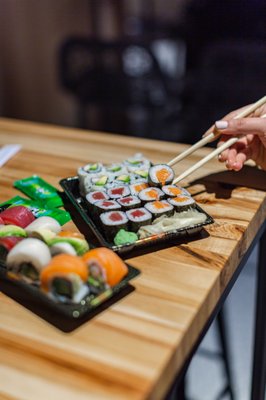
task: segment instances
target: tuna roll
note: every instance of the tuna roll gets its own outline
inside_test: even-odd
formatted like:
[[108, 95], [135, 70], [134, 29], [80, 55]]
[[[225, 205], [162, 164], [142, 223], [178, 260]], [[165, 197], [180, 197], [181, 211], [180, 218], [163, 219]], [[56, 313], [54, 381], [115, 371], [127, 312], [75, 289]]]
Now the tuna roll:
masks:
[[138, 231], [141, 226], [150, 224], [152, 220], [152, 215], [146, 208], [142, 207], [142, 208], [133, 209], [126, 212], [127, 217], [129, 221], [129, 226], [131, 231], [136, 232]]
[[122, 209], [126, 211], [127, 210], [134, 208], [140, 207], [141, 206], [141, 202], [139, 198], [136, 196], [126, 196], [128, 197], [124, 197], [117, 200], [117, 202], [121, 205]]
[[128, 219], [125, 213], [121, 211], [110, 211], [101, 214], [100, 219], [104, 233], [107, 239], [107, 240], [112, 241], [114, 237], [120, 229], [127, 229], [128, 221]]
[[127, 196], [130, 194], [130, 190], [128, 186], [122, 185], [124, 186], [118, 186], [111, 188], [108, 189], [107, 192], [110, 198], [115, 199], [116, 199]]

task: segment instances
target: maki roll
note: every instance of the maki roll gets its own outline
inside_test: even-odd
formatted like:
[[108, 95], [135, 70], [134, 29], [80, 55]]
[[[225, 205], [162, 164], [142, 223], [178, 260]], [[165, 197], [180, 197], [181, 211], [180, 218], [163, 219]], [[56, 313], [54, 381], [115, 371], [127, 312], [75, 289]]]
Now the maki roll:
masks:
[[140, 153], [136, 153], [134, 156], [129, 158], [124, 161], [125, 166], [126, 165], [129, 172], [134, 172], [137, 168], [137, 170], [144, 169], [149, 169], [150, 165], [150, 161], [146, 158]]
[[96, 217], [100, 215], [100, 214], [104, 212], [109, 211], [121, 210], [121, 206], [114, 200], [100, 200], [94, 203], [94, 214]]
[[194, 199], [190, 196], [179, 196], [172, 198], [168, 199], [169, 204], [173, 205], [175, 210], [175, 211], [179, 212], [184, 211], [192, 207], [195, 207], [196, 204]]
[[115, 199], [116, 199], [127, 196], [130, 194], [130, 190], [128, 186], [122, 185], [124, 186], [118, 186], [111, 188], [108, 189], [107, 192], [110, 198]]
[[148, 180], [149, 184], [152, 185], [161, 187], [169, 184], [173, 181], [174, 177], [174, 172], [172, 168], [165, 164], [158, 164], [153, 166], [149, 169], [149, 173]]
[[129, 226], [131, 231], [136, 232], [138, 231], [141, 226], [150, 224], [152, 220], [152, 215], [146, 208], [142, 207], [142, 208], [133, 209], [126, 212], [127, 217], [129, 221]]
[[50, 262], [42, 271], [40, 276], [41, 286], [42, 290], [54, 299], [64, 302], [71, 302], [78, 303], [89, 293], [89, 289], [86, 283], [88, 279], [88, 269], [85, 262], [79, 257], [67, 254], [61, 254], [53, 257]]
[[136, 196], [129, 196], [118, 199], [117, 201], [121, 206], [123, 210], [128, 210], [134, 208], [140, 207], [141, 203], [140, 199]]
[[109, 174], [114, 175], [118, 175], [127, 174], [128, 172], [127, 168], [121, 164], [113, 164], [106, 166], [106, 170]]
[[169, 197], [174, 197], [182, 195], [186, 195], [190, 196], [189, 192], [185, 189], [179, 186], [173, 185], [166, 185], [162, 187], [162, 191]]
[[131, 181], [131, 175], [129, 174], [124, 174], [116, 176], [115, 180], [114, 178], [114, 183], [117, 185], [121, 185], [121, 184], [125, 185], [129, 185]]
[[89, 210], [93, 210], [93, 207], [96, 202], [100, 200], [108, 200], [109, 198], [108, 194], [107, 194], [104, 189], [103, 191], [94, 191], [86, 194], [85, 200]]
[[95, 282], [101, 285], [107, 284], [108, 286], [112, 287], [118, 284], [128, 273], [128, 269], [126, 265], [118, 255], [111, 250], [107, 248], [96, 248], [86, 253], [82, 258], [86, 264], [89, 271], [89, 277], [88, 282], [95, 285]]
[[108, 212], [102, 213], [100, 216], [100, 220], [102, 225], [103, 231], [108, 241], [112, 241], [115, 236], [120, 229], [127, 229], [128, 221], [128, 219], [125, 212], [119, 211], [110, 211]]
[[140, 183], [135, 183], [130, 185], [130, 190], [132, 195], [138, 195], [140, 191], [144, 189], [149, 187], [148, 183], [146, 182], [142, 182]]
[[13, 273], [17, 275], [27, 282], [31, 283], [38, 282], [40, 274], [44, 267], [50, 262], [51, 258], [49, 247], [42, 241], [34, 238], [27, 238], [22, 240], [11, 249], [7, 256], [6, 263], [9, 272]]
[[0, 213], [0, 217], [4, 222], [4, 224], [9, 225], [9, 224], [18, 226], [22, 228], [24, 228], [28, 225], [35, 220], [35, 218], [32, 212], [27, 207], [23, 206], [13, 206], [6, 209]]
[[23, 238], [22, 237], [14, 236], [6, 236], [8, 237], [4, 237], [0, 238], [0, 261], [5, 261], [8, 253], [19, 241], [23, 240]]
[[163, 200], [159, 201], [149, 202], [145, 204], [145, 208], [152, 214], [153, 218], [153, 219], [159, 217], [163, 215], [167, 216], [171, 216], [173, 213], [174, 212], [174, 208], [172, 204], [169, 204], [169, 202], [165, 200]]
[[140, 200], [143, 202], [153, 201], [162, 199], [164, 195], [164, 192], [158, 188], [154, 187], [149, 187], [140, 191], [138, 195], [139, 195]]

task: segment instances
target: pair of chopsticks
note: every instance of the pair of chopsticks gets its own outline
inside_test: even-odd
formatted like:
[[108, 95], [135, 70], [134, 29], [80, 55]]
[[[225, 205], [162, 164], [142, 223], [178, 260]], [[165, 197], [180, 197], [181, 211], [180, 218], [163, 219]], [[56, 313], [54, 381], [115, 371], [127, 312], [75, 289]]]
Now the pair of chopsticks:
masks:
[[[181, 174], [174, 179], [173, 184], [175, 184], [182, 180], [213, 158], [231, 146], [238, 141], [241, 137], [233, 137], [227, 141], [222, 145], [206, 156], [198, 162]], [[203, 138], [186, 150], [174, 158], [170, 161], [169, 161], [167, 165], [172, 166], [174, 165], [198, 149], [211, 142], [217, 139], [221, 134], [220, 132], [211, 132], [210, 134]], [[239, 119], [245, 117], [249, 115], [258, 108], [266, 103], [266, 95], [256, 102], [235, 116], [234, 119]], [[266, 113], [260, 117], [262, 118], [266, 118]]]
[[20, 151], [22, 146], [18, 144], [8, 144], [10, 145], [5, 145], [1, 148], [0, 149], [0, 167], [1, 167], [11, 158]]

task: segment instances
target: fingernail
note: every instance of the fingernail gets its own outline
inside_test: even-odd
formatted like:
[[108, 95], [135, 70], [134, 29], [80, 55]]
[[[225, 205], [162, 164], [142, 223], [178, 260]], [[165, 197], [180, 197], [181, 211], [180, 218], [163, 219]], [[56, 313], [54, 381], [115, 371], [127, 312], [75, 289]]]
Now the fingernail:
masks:
[[215, 123], [215, 127], [220, 130], [221, 129], [226, 129], [228, 126], [228, 122], [223, 120], [219, 120], [221, 121], [216, 121]]

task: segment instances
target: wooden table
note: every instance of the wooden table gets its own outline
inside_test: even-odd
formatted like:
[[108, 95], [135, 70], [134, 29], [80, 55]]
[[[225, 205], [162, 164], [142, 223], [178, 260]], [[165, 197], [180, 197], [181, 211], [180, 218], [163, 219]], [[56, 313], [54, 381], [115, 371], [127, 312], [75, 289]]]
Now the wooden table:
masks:
[[[142, 272], [132, 283], [135, 288], [133, 292], [91, 320], [70, 333], [64, 333], [4, 295], [0, 293], [0, 399], [46, 400], [52, 398], [68, 400], [106, 399], [162, 399], [185, 363], [211, 317], [238, 273], [239, 267], [265, 220], [266, 210], [265, 189], [265, 173], [249, 166], [244, 174], [225, 172], [223, 165], [213, 160], [190, 177], [189, 189], [199, 204], [215, 219], [215, 223], [206, 227], [199, 236], [180, 245], [131, 259], [130, 263]], [[0, 119], [0, 145], [19, 142], [23, 146], [22, 150], [0, 170], [0, 202], [20, 193], [11, 186], [15, 180], [29, 176], [35, 173], [59, 188], [58, 181], [62, 178], [75, 175], [77, 167], [91, 161], [117, 162], [140, 151], [154, 162], [166, 162], [186, 147], [185, 145], [78, 130], [5, 119]], [[210, 149], [202, 149], [176, 167], [176, 173], [180, 172], [208, 153]]]

